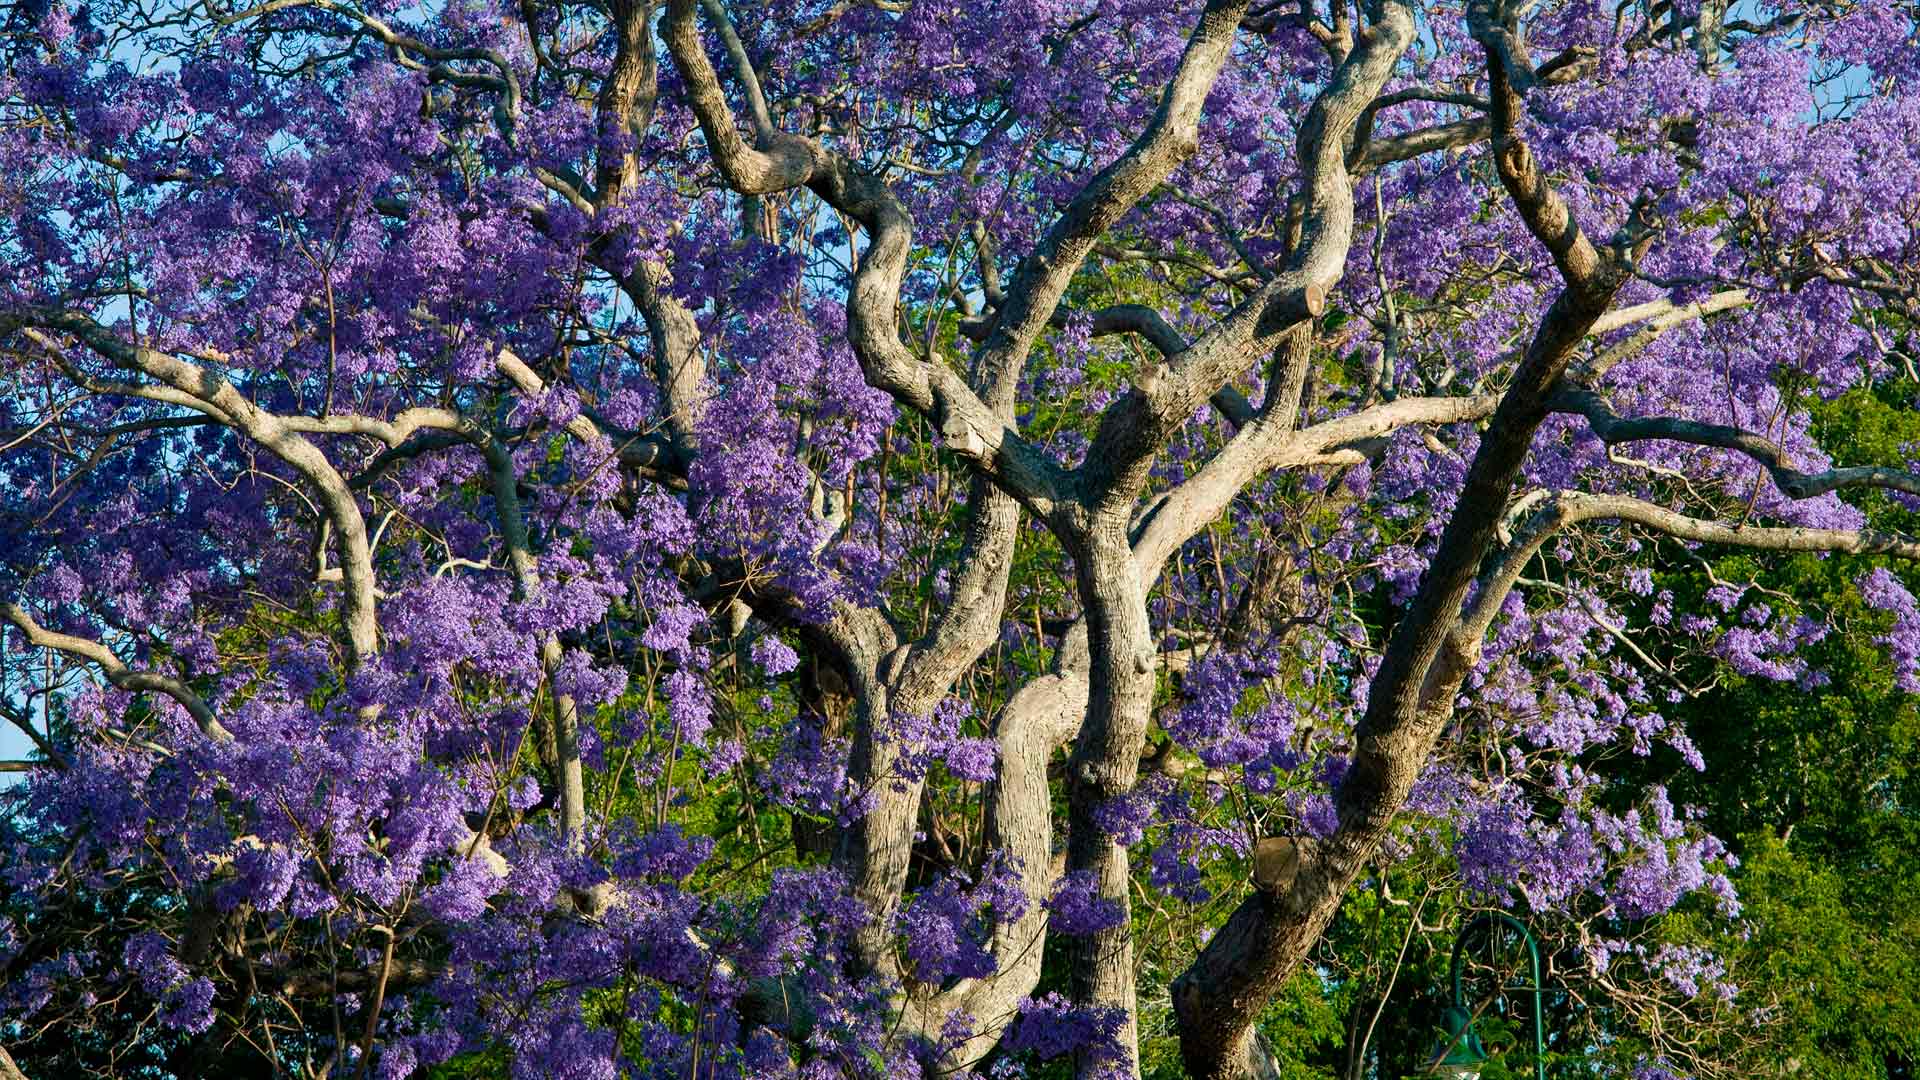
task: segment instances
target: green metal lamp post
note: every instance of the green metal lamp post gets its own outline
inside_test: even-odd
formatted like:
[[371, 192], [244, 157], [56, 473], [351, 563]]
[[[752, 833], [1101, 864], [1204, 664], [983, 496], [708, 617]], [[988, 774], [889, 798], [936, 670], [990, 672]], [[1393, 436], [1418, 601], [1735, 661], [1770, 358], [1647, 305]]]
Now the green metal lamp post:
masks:
[[1488, 1056], [1473, 1026], [1473, 1013], [1465, 1001], [1462, 969], [1465, 945], [1476, 930], [1506, 926], [1517, 932], [1527, 946], [1531, 978], [1530, 986], [1505, 988], [1530, 990], [1533, 1004], [1534, 1070], [1536, 1080], [1545, 1080], [1544, 996], [1538, 947], [1533, 937], [1523, 923], [1507, 914], [1496, 912], [1481, 915], [1464, 926], [1455, 942], [1450, 961], [1451, 1004], [1442, 1013], [1443, 1039], [1433, 1053], [1432, 1062], [1425, 1071], [1426, 1075], [1464, 1080], [1476, 1080]]
[[1445, 1035], [1442, 1043], [1436, 1048], [1433, 1061], [1426, 1071], [1427, 1075], [1462, 1080], [1478, 1080], [1481, 1068], [1488, 1056], [1477, 1034], [1472, 1028], [1472, 1012], [1455, 1004], [1446, 1008], [1442, 1015], [1442, 1025]]

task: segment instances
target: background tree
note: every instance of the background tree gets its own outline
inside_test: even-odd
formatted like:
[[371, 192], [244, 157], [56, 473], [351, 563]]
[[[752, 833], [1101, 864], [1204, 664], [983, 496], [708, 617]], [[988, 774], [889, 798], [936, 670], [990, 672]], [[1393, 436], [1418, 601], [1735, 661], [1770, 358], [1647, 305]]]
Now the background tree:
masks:
[[[7, 718], [36, 748], [5, 797], [7, 1036], [60, 1071], [203, 1070], [404, 1076], [432, 1066], [533, 1075], [820, 1076], [1064, 1067], [1084, 1077], [1139, 1074], [1144, 1047], [1199, 1078], [1268, 1075], [1306, 1057], [1260, 1036], [1274, 1003], [1310, 1009], [1318, 948], [1371, 937], [1370, 953], [1323, 970], [1343, 1004], [1349, 1076], [1397, 981], [1378, 946], [1465, 902], [1513, 905], [1556, 934], [1571, 1052], [1630, 1030], [1641, 1073], [1686, 1065], [1728, 1023], [1721, 962], [1685, 936], [1646, 949], [1649, 918], [1735, 916], [1728, 849], [1649, 757], [1705, 765], [1680, 707], [1724, 666], [1778, 695], [1832, 682], [1845, 592], [1879, 614], [1871, 642], [1899, 686], [1920, 678], [1920, 614], [1894, 566], [1920, 546], [1875, 500], [1920, 497], [1910, 444], [1820, 438], [1832, 399], [1911, 403], [1916, 197], [1913, 12], [1882, 0], [1749, 13], [1719, 5], [1302, 4], [779, 4], [731, 14], [718, 0], [565, 4], [115, 3], [11, 12], [0, 146], [4, 669]], [[1763, 570], [1809, 592], [1751, 595]], [[1702, 559], [1705, 583], [1659, 576]]]

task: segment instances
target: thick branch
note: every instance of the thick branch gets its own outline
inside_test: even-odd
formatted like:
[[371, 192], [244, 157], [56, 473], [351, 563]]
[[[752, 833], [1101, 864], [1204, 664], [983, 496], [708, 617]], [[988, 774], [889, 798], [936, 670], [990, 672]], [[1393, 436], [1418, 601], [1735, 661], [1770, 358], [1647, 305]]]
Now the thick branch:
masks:
[[1387, 165], [1412, 159], [1432, 152], [1474, 145], [1488, 138], [1492, 130], [1491, 121], [1484, 117], [1472, 118], [1431, 126], [1388, 137], [1369, 140], [1358, 149], [1351, 162], [1351, 171], [1356, 178], [1365, 176]]
[[1486, 49], [1492, 108], [1492, 133], [1494, 157], [1500, 178], [1530, 232], [1548, 249], [1566, 282], [1579, 290], [1596, 287], [1607, 269], [1606, 261], [1584, 234], [1570, 210], [1546, 178], [1528, 145], [1518, 135], [1518, 123], [1524, 107], [1522, 93], [1526, 86], [1516, 86], [1514, 80], [1524, 78], [1526, 84], [1534, 82], [1531, 69], [1516, 66], [1522, 58], [1511, 53], [1519, 35], [1510, 26], [1489, 24], [1483, 17], [1490, 0], [1474, 0], [1469, 15], [1475, 34]]
[[751, 145], [740, 134], [716, 73], [700, 39], [695, 12], [696, 0], [668, 0], [662, 21], [663, 37], [681, 75], [689, 101], [715, 162], [729, 186], [742, 195], [768, 194], [804, 185], [816, 173], [821, 152], [812, 141], [772, 130], [759, 134]]
[[162, 674], [132, 669], [99, 642], [43, 628], [24, 608], [12, 602], [0, 603], [0, 614], [22, 631], [30, 644], [60, 652], [98, 665], [111, 685], [128, 692], [159, 692], [173, 699], [188, 712], [205, 735], [216, 742], [231, 742], [233, 737], [215, 717], [206, 702], [183, 682]]
[[1310, 109], [1298, 135], [1302, 209], [1300, 238], [1280, 271], [1152, 379], [1144, 380], [1105, 412], [1083, 467], [1083, 483], [1096, 500], [1109, 492], [1129, 500], [1144, 480], [1148, 463], [1170, 433], [1234, 375], [1276, 346], [1280, 337], [1298, 323], [1322, 313], [1330, 290], [1342, 275], [1351, 238], [1354, 211], [1351, 181], [1345, 162], [1346, 138], [1366, 105], [1373, 101], [1414, 34], [1411, 10], [1401, 2], [1376, 3], [1373, 22]]
[[614, 60], [595, 98], [596, 120], [603, 138], [596, 167], [596, 197], [599, 207], [613, 207], [638, 180], [640, 172], [638, 153], [656, 106], [658, 63], [651, 28], [652, 0], [613, 0], [610, 7], [616, 35]]
[[180, 399], [177, 403], [195, 407], [255, 440], [290, 466], [314, 487], [338, 537], [344, 584], [342, 610], [347, 638], [356, 662], [372, 656], [379, 646], [375, 584], [368, 531], [352, 490], [323, 452], [300, 433], [302, 427], [326, 422], [307, 419], [293, 420], [262, 410], [226, 380], [205, 367], [147, 347], [129, 344], [91, 318], [72, 312], [25, 311], [0, 318], [26, 328], [26, 333], [56, 357], [61, 346], [34, 327], [68, 333], [116, 366], [155, 379]]
[[[1581, 253], [1580, 242], [1561, 246], [1570, 285], [1553, 302], [1487, 427], [1454, 510], [1412, 605], [1396, 627], [1369, 691], [1368, 708], [1356, 730], [1351, 765], [1336, 795], [1339, 829], [1313, 851], [1284, 895], [1259, 891], [1245, 901], [1177, 983], [1174, 997], [1188, 1069], [1206, 1080], [1245, 1072], [1253, 1023], [1264, 1003], [1303, 959], [1391, 825], [1452, 707], [1452, 696], [1429, 683], [1444, 652], [1449, 671], [1461, 653], [1452, 632], [1538, 426], [1547, 414], [1547, 402], [1577, 348], [1617, 291], [1622, 278], [1589, 247], [1591, 265]], [[1555, 198], [1540, 182], [1508, 185], [1517, 203], [1533, 200], [1531, 214]], [[1502, 174], [1529, 165], [1531, 158], [1509, 156]]]

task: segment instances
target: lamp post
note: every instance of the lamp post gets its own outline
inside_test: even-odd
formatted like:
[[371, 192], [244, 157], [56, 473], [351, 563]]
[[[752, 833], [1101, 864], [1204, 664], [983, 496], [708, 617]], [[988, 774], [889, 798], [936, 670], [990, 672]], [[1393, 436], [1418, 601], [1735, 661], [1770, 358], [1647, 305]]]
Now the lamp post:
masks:
[[1472, 1025], [1472, 1013], [1465, 1008], [1455, 1005], [1446, 1007], [1442, 1014], [1443, 1042], [1436, 1048], [1433, 1061], [1426, 1070], [1427, 1075], [1462, 1080], [1478, 1080], [1481, 1068], [1487, 1058], [1486, 1051]]
[[1425, 1071], [1427, 1076], [1450, 1077], [1459, 1080], [1476, 1080], [1488, 1056], [1472, 1025], [1473, 1012], [1466, 1004], [1462, 969], [1466, 943], [1476, 930], [1506, 927], [1517, 932], [1526, 945], [1530, 964], [1531, 984], [1526, 987], [1506, 986], [1506, 990], [1525, 989], [1531, 992], [1533, 1005], [1534, 1071], [1536, 1080], [1545, 1080], [1544, 1015], [1544, 992], [1538, 948], [1533, 937], [1522, 922], [1505, 913], [1494, 912], [1480, 915], [1463, 927], [1455, 942], [1450, 961], [1451, 1001], [1442, 1014], [1443, 1039], [1434, 1052], [1432, 1061]]

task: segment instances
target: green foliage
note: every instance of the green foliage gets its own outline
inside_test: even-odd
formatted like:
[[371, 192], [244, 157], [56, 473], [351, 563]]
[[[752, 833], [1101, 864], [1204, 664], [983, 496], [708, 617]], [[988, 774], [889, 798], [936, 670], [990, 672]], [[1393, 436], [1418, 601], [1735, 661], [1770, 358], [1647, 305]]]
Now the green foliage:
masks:
[[[1714, 686], [1669, 710], [1697, 743], [1708, 766], [1700, 775], [1683, 770], [1670, 779], [1676, 800], [1705, 807], [1709, 829], [1728, 839], [1742, 862], [1734, 878], [1744, 906], [1740, 935], [1717, 933], [1696, 913], [1677, 913], [1660, 928], [1663, 940], [1709, 945], [1725, 956], [1749, 1026], [1719, 1035], [1707, 1054], [1738, 1075], [1796, 1075], [1835, 1080], [1883, 1080], [1912, 1076], [1920, 1052], [1920, 867], [1920, 699], [1899, 690], [1877, 637], [1889, 629], [1891, 617], [1864, 604], [1854, 583], [1877, 563], [1866, 557], [1804, 555], [1763, 564], [1745, 556], [1711, 562], [1713, 577], [1736, 583], [1752, 582], [1777, 607], [1779, 593], [1796, 597], [1804, 610], [1831, 617], [1840, 629], [1805, 654], [1827, 683], [1802, 689], [1723, 673]], [[1920, 414], [1910, 406], [1911, 386], [1852, 391], [1827, 403], [1809, 399], [1822, 443], [1836, 461], [1898, 462], [1920, 438]], [[1920, 516], [1881, 491], [1847, 495], [1877, 529], [1912, 531]], [[1709, 577], [1697, 563], [1664, 574], [1658, 587], [1674, 589], [1681, 611], [1705, 593]], [[1883, 564], [1919, 589], [1920, 575], [1900, 564]]]
[[485, 1051], [459, 1055], [445, 1062], [422, 1071], [423, 1080], [502, 1080], [509, 1075], [510, 1061], [505, 1048], [496, 1046]]

